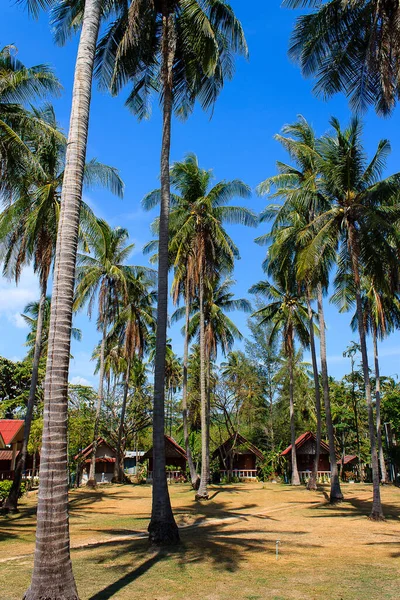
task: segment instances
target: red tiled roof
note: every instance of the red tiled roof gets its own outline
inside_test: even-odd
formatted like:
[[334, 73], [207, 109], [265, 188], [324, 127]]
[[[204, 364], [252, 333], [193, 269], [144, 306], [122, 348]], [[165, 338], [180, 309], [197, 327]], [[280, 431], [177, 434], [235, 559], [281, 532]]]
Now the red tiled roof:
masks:
[[[91, 454], [93, 446], [93, 441], [92, 443], [82, 450], [76, 455], [75, 454], [74, 460], [84, 459], [85, 458], [90, 454]], [[97, 440], [97, 446], [105, 445], [109, 447], [109, 448], [112, 452], [116, 453], [116, 451], [107, 441], [100, 437]]]
[[[13, 453], [12, 450], [0, 450], [0, 461], [12, 461], [12, 457]], [[19, 450], [15, 453], [17, 457], [20, 451]]]
[[[108, 457], [98, 457], [100, 458], [96, 458], [95, 461], [97, 463], [114, 463], [116, 462], [116, 458]], [[91, 463], [91, 458], [88, 458], [83, 462], [87, 463]]]
[[[359, 458], [355, 455], [345, 455], [344, 460], [344, 465], [346, 465], [358, 459]], [[337, 464], [340, 465], [342, 464], [342, 457], [338, 462]]]
[[[296, 450], [302, 447], [307, 441], [311, 440], [316, 441], [316, 435], [312, 432], [309, 431], [302, 434], [297, 438], [295, 442], [295, 446]], [[292, 447], [291, 443], [280, 455], [284, 456], [288, 455], [291, 451]], [[321, 439], [321, 448], [325, 450], [325, 451], [329, 453], [329, 446]]]
[[4, 444], [7, 445], [11, 444], [20, 432], [24, 425], [24, 420], [16, 419], [0, 419], [0, 434], [4, 441]]

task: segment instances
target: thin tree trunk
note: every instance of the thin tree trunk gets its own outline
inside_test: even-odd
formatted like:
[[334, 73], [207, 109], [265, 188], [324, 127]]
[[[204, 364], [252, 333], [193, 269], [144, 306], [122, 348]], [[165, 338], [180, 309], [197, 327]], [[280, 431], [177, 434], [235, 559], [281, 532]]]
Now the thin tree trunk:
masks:
[[210, 462], [210, 430], [211, 408], [211, 400], [210, 377], [210, 357], [208, 351], [206, 354], [206, 396], [207, 400], [206, 411], [206, 461], [207, 479], [207, 483], [211, 483]]
[[128, 360], [127, 367], [125, 377], [124, 387], [123, 400], [121, 411], [116, 452], [116, 460], [114, 468], [113, 478], [113, 482], [119, 483], [123, 482], [123, 475], [124, 477], [123, 467], [121, 471], [121, 464], [123, 464], [121, 453], [121, 446], [123, 433], [124, 429], [127, 401], [129, 389], [129, 382], [131, 366], [131, 362], [129, 358]]
[[100, 354], [99, 384], [98, 391], [96, 411], [94, 427], [92, 452], [91, 453], [91, 459], [88, 482], [87, 481], [87, 486], [92, 487], [96, 487], [97, 484], [95, 475], [96, 457], [99, 433], [100, 421], [104, 392], [105, 353], [107, 333], [107, 319], [104, 314], [101, 348], [100, 347]]
[[357, 469], [359, 476], [360, 481], [363, 482], [363, 472], [361, 462], [360, 438], [359, 433], [358, 413], [357, 404], [357, 400], [355, 392], [354, 369], [354, 359], [355, 358], [351, 357], [352, 384], [352, 400], [354, 417], [355, 421], [356, 439], [358, 458]]
[[[202, 262], [200, 266], [199, 289], [200, 332], [200, 385], [201, 407], [201, 440], [202, 450], [201, 477], [199, 489], [196, 495], [196, 499], [203, 500], [208, 500], [208, 494], [207, 486], [208, 482], [207, 461], [207, 401], [206, 378], [206, 366], [205, 329], [204, 306], [204, 266]], [[202, 254], [202, 249], [199, 250]]]
[[167, 10], [167, 4], [164, 0], [163, 5], [162, 63], [163, 104], [163, 126], [161, 160], [161, 199], [159, 229], [158, 275], [157, 327], [156, 336], [154, 390], [153, 421], [153, 485], [151, 521], [148, 528], [150, 541], [158, 545], [175, 543], [179, 542], [179, 531], [174, 519], [170, 501], [165, 468], [165, 415], [164, 411], [165, 395], [165, 364], [167, 329], [169, 256], [168, 257], [169, 237], [170, 177], [169, 168], [171, 137], [171, 125], [173, 105], [172, 83], [172, 69], [175, 52], [175, 41], [172, 19]]
[[94, 58], [101, 16], [101, 0], [86, 0], [75, 72], [72, 108], [61, 203], [61, 210], [57, 240], [45, 386], [43, 439], [41, 456], [35, 556], [31, 585], [25, 596], [25, 600], [77, 600], [78, 596], [70, 558], [69, 520], [68, 515], [67, 436], [68, 380], [74, 287], [80, 211], [88, 129]]
[[377, 435], [378, 451], [381, 474], [381, 483], [385, 484], [388, 483], [387, 471], [386, 468], [382, 442], [381, 421], [381, 406], [380, 383], [379, 357], [378, 352], [378, 346], [376, 326], [374, 326], [373, 329], [374, 361], [375, 370], [376, 386], [376, 419]]
[[186, 304], [185, 315], [185, 332], [184, 345], [183, 368], [183, 385], [182, 398], [183, 420], [183, 425], [185, 448], [188, 460], [188, 465], [193, 489], [197, 490], [200, 482], [200, 478], [196, 471], [189, 442], [188, 414], [187, 397], [188, 365], [189, 343], [189, 335], [188, 331], [189, 327], [190, 310], [189, 297], [189, 288], [188, 275], [187, 278], [185, 294], [186, 296], [185, 300]]
[[291, 468], [292, 466], [291, 484], [295, 486], [300, 485], [300, 481], [297, 464], [296, 448], [295, 443], [296, 439], [295, 428], [294, 397], [294, 376], [293, 353], [293, 343], [288, 357], [289, 363], [289, 397], [290, 417], [291, 439]]
[[341, 491], [338, 470], [336, 453], [335, 448], [334, 434], [331, 410], [327, 361], [326, 335], [325, 328], [325, 322], [323, 304], [323, 297], [322, 286], [318, 284], [317, 291], [318, 315], [319, 320], [320, 338], [321, 369], [323, 392], [328, 440], [331, 470], [330, 491], [330, 503], [336, 503], [343, 500], [343, 495]]
[[44, 312], [46, 302], [47, 286], [47, 278], [42, 281], [37, 323], [33, 362], [32, 367], [32, 375], [25, 419], [24, 428], [24, 437], [22, 447], [14, 474], [13, 482], [7, 499], [3, 508], [4, 512], [17, 512], [18, 502], [22, 478], [25, 470], [29, 439], [36, 397], [36, 392], [38, 381], [39, 369], [42, 347]]
[[310, 332], [310, 343], [315, 391], [315, 402], [317, 422], [316, 435], [316, 450], [312, 473], [307, 485], [307, 489], [312, 490], [316, 490], [317, 486], [321, 440], [321, 400], [320, 393], [319, 376], [315, 344], [314, 325], [313, 313], [311, 305], [310, 290], [307, 287], [307, 302], [309, 322]]
[[356, 294], [356, 305], [358, 326], [361, 350], [365, 389], [368, 413], [368, 423], [371, 451], [371, 457], [373, 484], [373, 501], [372, 510], [370, 516], [371, 520], [384, 520], [381, 502], [380, 493], [380, 484], [378, 454], [377, 450], [371, 388], [369, 372], [368, 357], [361, 296], [360, 289], [361, 289], [359, 265], [357, 236], [355, 228], [353, 224], [349, 223], [348, 227], [349, 237], [349, 248]]

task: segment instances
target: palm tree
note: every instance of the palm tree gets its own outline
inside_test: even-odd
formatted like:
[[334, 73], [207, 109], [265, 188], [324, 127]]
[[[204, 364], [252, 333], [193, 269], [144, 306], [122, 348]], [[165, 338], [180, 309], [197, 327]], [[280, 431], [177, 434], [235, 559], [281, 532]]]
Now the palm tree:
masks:
[[[235, 223], [256, 226], [257, 220], [253, 212], [245, 208], [228, 206], [229, 201], [236, 196], [247, 198], [250, 194], [250, 188], [240, 180], [222, 181], [211, 187], [213, 173], [200, 168], [195, 154], [189, 154], [183, 162], [175, 163], [171, 169], [171, 180], [178, 193], [173, 195], [169, 222], [171, 240], [169, 246], [169, 260], [174, 262], [176, 272], [175, 290], [184, 280], [186, 305], [189, 303], [194, 289], [198, 291], [199, 303], [201, 370], [200, 383], [202, 403], [202, 429], [204, 452], [202, 463], [202, 481], [197, 496], [207, 498], [207, 422], [206, 359], [204, 310], [206, 280], [212, 282], [217, 271], [230, 272], [233, 268], [234, 260], [239, 256], [237, 248], [223, 226], [224, 223]], [[144, 200], [145, 207], [150, 208], [161, 201], [161, 190], [154, 190]]]
[[308, 308], [304, 302], [304, 298], [300, 295], [296, 283], [296, 278], [293, 268], [286, 272], [282, 271], [277, 277], [277, 286], [266, 281], [262, 281], [252, 286], [249, 291], [254, 294], [259, 294], [271, 302], [255, 312], [254, 316], [260, 318], [260, 324], [273, 322], [273, 326], [270, 336], [271, 344], [280, 333], [283, 340], [283, 348], [289, 364], [289, 401], [290, 405], [291, 449], [292, 485], [300, 485], [300, 480], [298, 472], [295, 443], [296, 439], [294, 405], [294, 367], [295, 337], [297, 337], [303, 347], [309, 347]]
[[10, 45], [0, 49], [0, 193], [4, 200], [11, 200], [16, 188], [27, 171], [32, 172], [35, 168], [40, 174], [41, 168], [29, 143], [45, 131], [55, 133], [36, 111], [28, 109], [33, 101], [45, 98], [50, 95], [59, 95], [61, 85], [51, 69], [45, 65], [26, 67], [17, 57], [17, 50], [14, 46]]
[[165, 356], [167, 322], [169, 253], [168, 226], [170, 202], [170, 163], [171, 125], [173, 112], [183, 119], [190, 114], [197, 98], [205, 110], [213, 105], [223, 85], [224, 79], [233, 77], [233, 56], [236, 52], [247, 56], [247, 47], [242, 28], [229, 5], [223, 0], [206, 0], [200, 3], [183, 0], [164, 0], [160, 2], [145, 2], [141, 0], [133, 0], [110, 27], [100, 44], [98, 55], [98, 72], [101, 84], [117, 94], [127, 81], [132, 81], [133, 87], [126, 104], [140, 119], [148, 114], [149, 98], [154, 91], [160, 95], [162, 107], [161, 180], [158, 262], [157, 342], [155, 367], [153, 443], [154, 462], [152, 515], [149, 527], [150, 539], [157, 544], [178, 542], [179, 535], [170, 504], [165, 469], [164, 426]]
[[[306, 229], [305, 234], [310, 236], [309, 245], [301, 251], [300, 270], [307, 264], [318, 264], [318, 259], [326, 245], [339, 251], [340, 262], [349, 264], [354, 282], [354, 290], [367, 404], [373, 478], [373, 502], [371, 518], [377, 520], [384, 518], [380, 499], [379, 470], [369, 369], [361, 290], [361, 276], [363, 271], [368, 275], [374, 275], [369, 270], [369, 265], [376, 266], [372, 258], [376, 246], [389, 256], [395, 256], [398, 250], [396, 225], [400, 214], [397, 198], [400, 173], [382, 180], [380, 178], [390, 146], [387, 140], [380, 141], [375, 155], [368, 165], [361, 140], [362, 129], [358, 119], [353, 119], [347, 129], [342, 130], [337, 119], [331, 119], [334, 134], [324, 136], [319, 142], [319, 150], [318, 169], [321, 174], [321, 191], [330, 204], [327, 210], [321, 212]], [[388, 264], [394, 265], [393, 258]], [[324, 326], [320, 322], [321, 332]]]
[[311, 8], [316, 10], [297, 19], [291, 41], [290, 55], [299, 62], [304, 76], [317, 76], [316, 93], [326, 98], [342, 90], [350, 99], [351, 107], [356, 111], [365, 109], [372, 103], [379, 114], [387, 115], [394, 109], [399, 95], [400, 55], [400, 43], [399, 8], [398, 3], [391, 0], [364, 0], [357, 2], [353, 0], [285, 0], [283, 4], [291, 8]]
[[[269, 178], [259, 186], [258, 191], [262, 194], [268, 194], [272, 185], [275, 189], [273, 198], [282, 198], [284, 202], [283, 206], [269, 206], [261, 215], [261, 222], [275, 217], [272, 233], [257, 238], [256, 242], [260, 244], [275, 242], [269, 251], [268, 259], [280, 262], [285, 259], [285, 255], [289, 256], [289, 260], [296, 260], [304, 243], [301, 234], [302, 230], [313, 222], [316, 215], [327, 208], [328, 203], [320, 191], [319, 181], [317, 140], [313, 129], [303, 116], [299, 116], [297, 122], [283, 128], [283, 135], [275, 136], [295, 162], [294, 166], [278, 162], [279, 174]], [[321, 437], [321, 415], [320, 384], [315, 346], [314, 325], [314, 315], [311, 305], [312, 299], [316, 294], [320, 324], [324, 323], [323, 294], [327, 292], [329, 281], [329, 273], [336, 257], [331, 248], [327, 245], [317, 264], [309, 264], [308, 269], [304, 269], [299, 284], [304, 285], [309, 317], [310, 343], [314, 380], [317, 420], [316, 443], [317, 449], [312, 474], [307, 485], [308, 489], [316, 489]], [[331, 409], [326, 351], [325, 326], [320, 335], [321, 371], [326, 420], [330, 452], [331, 474], [330, 502], [334, 503], [343, 500], [338, 474]]]
[[[375, 390], [376, 428], [378, 455], [381, 473], [381, 483], [388, 483], [382, 443], [381, 420], [381, 384], [378, 349], [378, 339], [382, 340], [394, 330], [398, 328], [400, 323], [400, 302], [397, 292], [391, 288], [389, 275], [392, 269], [378, 249], [374, 247], [376, 268], [372, 277], [365, 276], [361, 277], [361, 297], [363, 312], [363, 322], [366, 333], [372, 336], [374, 357], [375, 383]], [[339, 307], [340, 312], [344, 312], [355, 306], [355, 293], [352, 275], [347, 272], [340, 272], [335, 280], [336, 290], [331, 300]], [[354, 347], [350, 347], [343, 356], [350, 356], [352, 363], [353, 402], [354, 405], [354, 357], [355, 352], [360, 350], [359, 344]], [[358, 327], [357, 312], [353, 316], [351, 323], [352, 330], [356, 331]], [[379, 272], [383, 275], [380, 281], [376, 278]], [[357, 426], [357, 438], [359, 447], [358, 424]], [[357, 418], [356, 408], [355, 417]]]
[[149, 279], [149, 275], [143, 271], [137, 270], [136, 274], [127, 278], [127, 296], [121, 307], [120, 313], [114, 329], [111, 333], [111, 337], [117, 337], [119, 345], [123, 345], [123, 355], [125, 364], [124, 375], [124, 388], [116, 450], [116, 459], [113, 480], [118, 483], [123, 481], [123, 455], [121, 448], [127, 402], [133, 364], [135, 361], [141, 361], [146, 350], [150, 331], [154, 329], [154, 310], [153, 306], [156, 299], [155, 293], [150, 291], [155, 279]]
[[75, 69], [72, 105], [61, 200], [61, 207], [56, 250], [46, 376], [44, 407], [44, 432], [42, 449], [35, 559], [31, 585], [25, 596], [26, 600], [37, 600], [44, 596], [52, 600], [62, 595], [74, 599], [78, 597], [70, 559], [69, 548], [67, 454], [67, 417], [68, 397], [67, 393], [75, 275], [83, 181], [84, 177], [94, 59], [101, 18], [107, 11], [112, 9], [113, 2], [103, 4], [100, 0], [65, 2], [61, 0], [56, 6], [52, 15], [53, 25], [59, 29], [58, 41], [64, 41], [68, 27], [76, 28], [80, 20], [76, 18], [70, 19], [71, 11], [76, 13], [76, 8], [82, 12], [82, 26]]
[[79, 254], [77, 263], [76, 288], [74, 307], [76, 311], [88, 303], [88, 314], [91, 319], [95, 302], [98, 301], [98, 326], [101, 330], [102, 334], [100, 353], [99, 386], [94, 427], [93, 446], [88, 484], [95, 487], [95, 463], [100, 420], [104, 391], [105, 361], [105, 352], [109, 328], [118, 315], [121, 302], [128, 303], [128, 281], [135, 275], [138, 268], [124, 264], [134, 248], [134, 244], [126, 245], [129, 234], [126, 229], [117, 227], [113, 229], [104, 221], [98, 219], [98, 227], [88, 238], [90, 254]]
[[[33, 262], [34, 271], [38, 274], [41, 292], [32, 367], [32, 377], [25, 421], [24, 434], [25, 441], [20, 454], [12, 486], [5, 507], [11, 511], [16, 510], [22, 474], [25, 466], [27, 445], [29, 440], [30, 426], [35, 399], [40, 357], [42, 355], [44, 315], [48, 283], [55, 256], [57, 232], [59, 223], [61, 187], [65, 162], [66, 141], [58, 126], [53, 107], [49, 104], [43, 109], [32, 109], [32, 113], [37, 120], [49, 126], [46, 130], [37, 134], [34, 140], [29, 143], [35, 159], [32, 169], [27, 167], [14, 191], [14, 198], [0, 215], [0, 239], [3, 244], [3, 253], [4, 273], [13, 277], [18, 285], [22, 267]], [[116, 169], [92, 160], [85, 166], [85, 184], [91, 186], [99, 184], [121, 193], [123, 185]], [[90, 230], [94, 217], [88, 206], [84, 203], [81, 213], [81, 239], [85, 229]]]
[[[211, 390], [210, 381], [211, 361], [216, 361], [219, 346], [221, 348], [224, 356], [230, 351], [236, 339], [242, 339], [242, 335], [234, 323], [225, 313], [237, 310], [251, 313], [251, 306], [247, 299], [235, 299], [230, 289], [235, 283], [232, 279], [228, 278], [222, 281], [217, 276], [213, 281], [207, 280], [207, 288], [205, 292], [203, 306], [200, 299], [191, 306], [192, 317], [189, 323], [188, 332], [189, 342], [196, 336], [199, 340], [200, 354], [200, 373], [202, 377], [202, 360], [204, 361], [203, 374], [205, 381], [205, 390], [201, 393], [202, 415], [202, 468], [200, 486], [196, 497], [203, 500], [208, 498], [207, 484], [210, 480], [210, 454], [209, 449], [210, 431], [210, 396]], [[177, 310], [173, 319], [179, 318], [180, 314]]]

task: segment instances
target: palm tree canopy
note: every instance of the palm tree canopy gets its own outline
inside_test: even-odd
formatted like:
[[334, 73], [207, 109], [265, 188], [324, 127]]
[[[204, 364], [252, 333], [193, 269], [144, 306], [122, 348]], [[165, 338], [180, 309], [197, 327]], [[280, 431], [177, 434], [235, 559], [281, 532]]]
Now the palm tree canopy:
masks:
[[315, 10], [298, 18], [296, 22], [289, 51], [292, 58], [299, 62], [304, 75], [316, 77], [315, 92], [326, 99], [339, 92], [345, 92], [349, 98], [352, 109], [356, 111], [365, 110], [371, 103], [379, 114], [387, 115], [393, 110], [399, 97], [400, 65], [400, 7], [398, 1], [384, 0], [284, 0], [284, 6], [291, 8], [310, 8]]
[[232, 78], [234, 71], [234, 54], [238, 53], [247, 56], [247, 46], [242, 27], [229, 4], [224, 0], [170, 0], [164, 3], [153, 0], [133, 0], [128, 3], [121, 3], [116, 17], [99, 43], [96, 64], [96, 72], [101, 87], [106, 88], [116, 95], [128, 82], [132, 82], [132, 89], [126, 101], [127, 107], [140, 118], [148, 117], [152, 93], [161, 93], [161, 82], [163, 30], [162, 23], [164, 17], [168, 19], [172, 54], [172, 87], [174, 108], [177, 115], [184, 118], [192, 111], [196, 98], [205, 110], [214, 103], [222, 87], [225, 78]]

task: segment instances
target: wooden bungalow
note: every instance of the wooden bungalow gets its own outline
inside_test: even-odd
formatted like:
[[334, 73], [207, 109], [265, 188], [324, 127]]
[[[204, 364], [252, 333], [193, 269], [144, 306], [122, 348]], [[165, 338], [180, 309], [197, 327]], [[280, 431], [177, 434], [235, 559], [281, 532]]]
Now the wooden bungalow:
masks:
[[[116, 459], [116, 451], [107, 441], [100, 437], [97, 441], [97, 445], [95, 463], [95, 479], [97, 483], [109, 483], [112, 481], [114, 470], [114, 466]], [[93, 446], [93, 442], [80, 452], [73, 458], [78, 464], [77, 474], [78, 480], [78, 485], [82, 483], [86, 484], [89, 479], [90, 466]]]
[[18, 419], [0, 419], [0, 436], [1, 440], [0, 445], [1, 450], [0, 453], [0, 479], [12, 479], [15, 469], [17, 458], [21, 449], [24, 436], [24, 420]]
[[[171, 437], [164, 435], [165, 445], [165, 450], [167, 473], [168, 480], [178, 480], [184, 477], [186, 478], [187, 455], [185, 450]], [[143, 456], [142, 460], [148, 460], [148, 468], [147, 479], [150, 483], [153, 478], [153, 448], [150, 448]]]
[[249, 480], [255, 480], [257, 477], [257, 463], [264, 460], [264, 456], [260, 450], [240, 434], [236, 432], [215, 450], [213, 454], [213, 459], [219, 459], [220, 472], [220, 477], [235, 477], [242, 481]]
[[338, 465], [340, 469], [341, 478], [346, 480], [353, 479], [359, 476], [357, 472], [359, 468], [359, 461], [357, 455], [346, 455], [339, 460], [338, 461]]
[[[297, 438], [295, 444], [298, 472], [299, 470], [300, 481], [307, 482], [312, 472], [316, 451], [316, 435], [310, 431], [304, 433]], [[318, 472], [318, 479], [330, 478], [331, 474], [331, 467], [329, 455], [329, 446], [321, 439]], [[291, 464], [291, 454], [292, 446], [291, 444], [280, 454], [287, 459], [288, 469], [290, 472]]]

